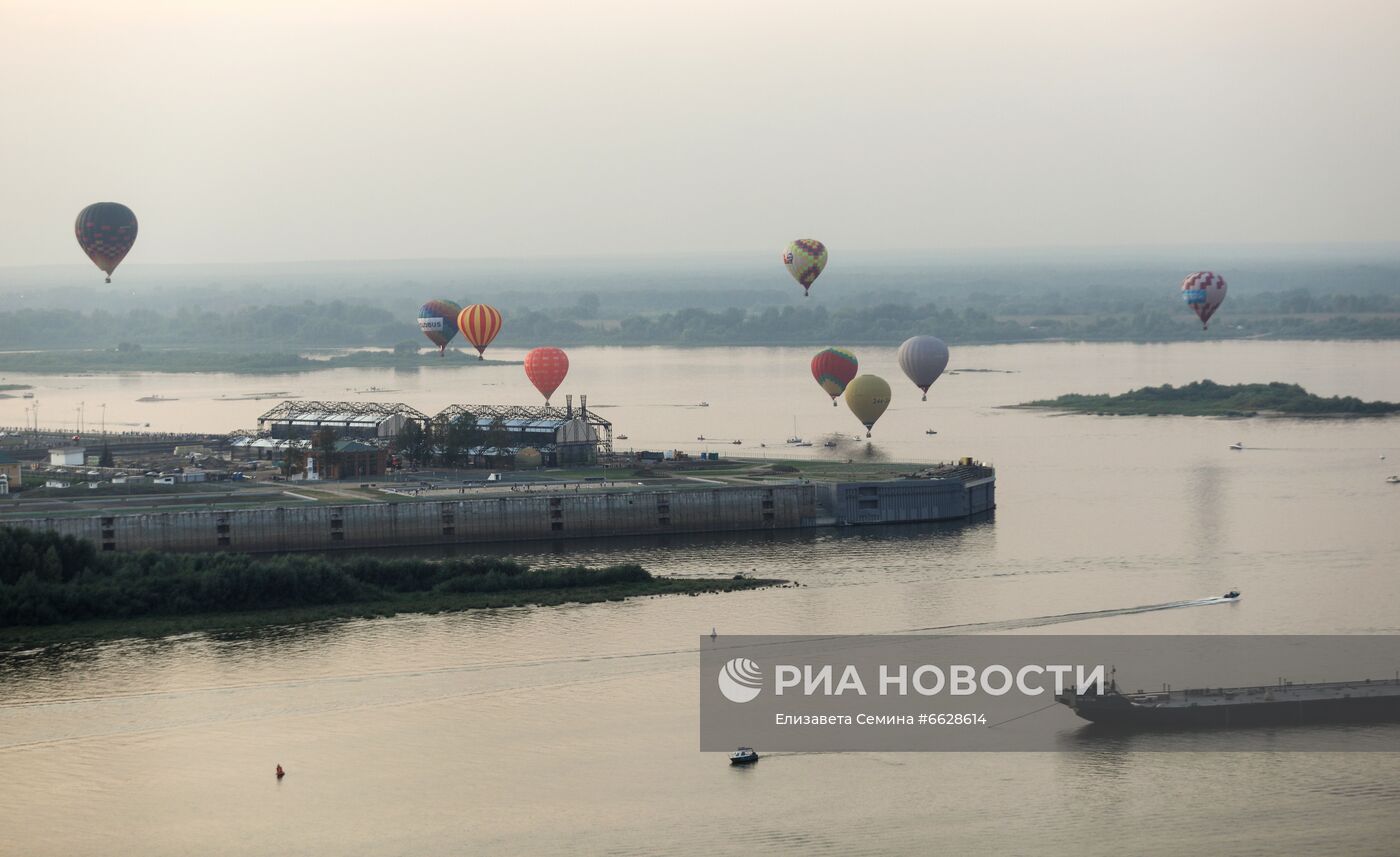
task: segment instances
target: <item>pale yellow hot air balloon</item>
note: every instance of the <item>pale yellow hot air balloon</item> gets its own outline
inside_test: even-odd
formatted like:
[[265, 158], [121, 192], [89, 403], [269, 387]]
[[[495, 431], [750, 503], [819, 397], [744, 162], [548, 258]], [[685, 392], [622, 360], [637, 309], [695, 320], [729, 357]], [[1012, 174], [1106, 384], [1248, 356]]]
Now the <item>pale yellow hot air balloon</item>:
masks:
[[845, 389], [844, 398], [851, 411], [867, 429], [867, 437], [871, 436], [870, 431], [889, 405], [891, 400], [891, 388], [884, 379], [873, 375], [861, 375], [852, 380]]

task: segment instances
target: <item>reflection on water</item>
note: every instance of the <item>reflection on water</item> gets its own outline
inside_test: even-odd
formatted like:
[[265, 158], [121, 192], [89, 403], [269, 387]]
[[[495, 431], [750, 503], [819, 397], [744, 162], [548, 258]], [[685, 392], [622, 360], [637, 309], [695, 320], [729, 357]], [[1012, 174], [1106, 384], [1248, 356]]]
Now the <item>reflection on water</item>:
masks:
[[[742, 572], [797, 581], [798, 587], [730, 594], [319, 623], [238, 633], [60, 646], [0, 655], [0, 805], [6, 808], [0, 854], [264, 854], [271, 844], [305, 854], [456, 853], [814, 854], [975, 853], [1177, 854], [1394, 853], [1400, 754], [1230, 753], [1228, 736], [1092, 736], [1067, 709], [1039, 712], [1072, 748], [1057, 754], [771, 754], [749, 771], [699, 752], [695, 642], [702, 633], [837, 634], [944, 628], [986, 633], [1043, 627], [1065, 633], [1397, 633], [1397, 500], [1379, 454], [1397, 455], [1394, 422], [1062, 417], [996, 407], [1029, 399], [1197, 379], [1204, 351], [1216, 382], [1294, 380], [1319, 393], [1400, 400], [1400, 344], [1230, 343], [1214, 345], [1032, 345], [958, 349], [958, 363], [1020, 372], [958, 374], [941, 379], [926, 404], [900, 392], [876, 430], [875, 448], [900, 460], [939, 460], [969, 453], [999, 466], [996, 516], [964, 523], [497, 545], [473, 549], [546, 565], [638, 562], [656, 573], [719, 576]], [[744, 437], [746, 455], [781, 455], [795, 415], [806, 438], [859, 429], [811, 381], [804, 349], [575, 349], [569, 385], [597, 400], [636, 447], [699, 449], [695, 435]], [[519, 366], [393, 374], [381, 370], [270, 377], [40, 378], [40, 398], [94, 401], [94, 384], [110, 385], [108, 420], [126, 410], [171, 429], [249, 426], [269, 402], [212, 401], [222, 394], [288, 389], [323, 400], [376, 386], [429, 413], [462, 397], [497, 403], [519, 398]], [[892, 349], [860, 349], [862, 365], [897, 379]], [[1363, 740], [1395, 743], [1393, 727], [1363, 727]], [[1206, 604], [1229, 585], [1245, 593], [1238, 605]], [[0, 401], [0, 423], [19, 423], [18, 402]], [[1213, 742], [1206, 752], [1173, 752], [1181, 741]], [[182, 401], [136, 405], [148, 393]], [[688, 386], [665, 402], [681, 370]]]

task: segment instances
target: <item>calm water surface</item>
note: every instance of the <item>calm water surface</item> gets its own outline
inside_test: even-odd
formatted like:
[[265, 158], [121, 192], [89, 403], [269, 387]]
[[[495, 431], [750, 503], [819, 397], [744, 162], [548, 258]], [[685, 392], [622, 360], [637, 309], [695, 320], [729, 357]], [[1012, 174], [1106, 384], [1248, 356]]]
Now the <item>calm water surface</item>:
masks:
[[[805, 454], [932, 461], [970, 454], [998, 465], [999, 511], [973, 524], [525, 546], [514, 552], [535, 563], [639, 561], [658, 572], [725, 576], [742, 569], [801, 582], [801, 588], [584, 606], [333, 623], [259, 633], [55, 647], [0, 656], [0, 854], [460, 854], [1000, 853], [1157, 854], [1395, 853], [1400, 811], [1400, 755], [1237, 753], [1221, 737], [1196, 737], [1221, 753], [1162, 753], [1164, 739], [1143, 739], [1070, 754], [771, 754], [749, 771], [698, 751], [695, 637], [716, 625], [721, 633], [885, 632], [970, 623], [985, 629], [1097, 633], [1394, 633], [1400, 630], [1400, 490], [1382, 480], [1400, 469], [1400, 421], [1220, 420], [1059, 416], [997, 407], [1036, 398], [1190, 380], [1299, 382], [1314, 392], [1400, 400], [1400, 343], [1233, 343], [1198, 345], [1026, 345], [955, 349], [953, 369], [998, 369], [945, 376], [925, 404], [900, 378], [890, 349], [859, 349], [863, 367], [895, 383], [895, 403], [877, 427], [872, 454], [854, 442]], [[637, 447], [776, 453], [794, 427], [811, 441], [859, 430], [844, 407], [833, 410], [807, 374], [808, 349], [573, 349], [570, 382]], [[402, 400], [430, 414], [449, 403], [525, 401], [519, 366], [412, 372], [343, 371], [297, 376], [6, 377], [36, 385], [45, 423], [86, 400], [89, 423], [105, 400], [109, 422], [152, 422], [152, 428], [220, 430], [249, 425], [274, 402], [230, 399], [283, 389], [309, 398]], [[1127, 607], [1215, 595], [1233, 586], [1247, 595], [1237, 604], [1116, 616]], [[25, 401], [0, 399], [0, 424], [20, 425]], [[1059, 614], [1094, 610], [1101, 618], [1054, 625]], [[1045, 711], [1070, 734], [1079, 722], [1065, 711]], [[279, 761], [290, 773], [279, 785], [270, 772]], [[136, 403], [154, 393], [180, 401]]]

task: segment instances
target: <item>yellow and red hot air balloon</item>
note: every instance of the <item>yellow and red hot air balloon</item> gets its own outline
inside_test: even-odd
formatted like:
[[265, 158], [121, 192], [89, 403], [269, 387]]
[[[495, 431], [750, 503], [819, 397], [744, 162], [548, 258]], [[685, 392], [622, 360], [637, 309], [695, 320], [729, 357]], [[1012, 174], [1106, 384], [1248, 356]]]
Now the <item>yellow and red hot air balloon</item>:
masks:
[[79, 245], [99, 269], [107, 275], [106, 282], [110, 284], [112, 273], [131, 249], [137, 236], [137, 220], [131, 209], [117, 202], [99, 202], [86, 207], [78, 214], [75, 225], [75, 232]]
[[473, 304], [461, 310], [457, 320], [458, 327], [466, 339], [478, 350], [479, 358], [484, 360], [484, 350], [498, 334], [502, 326], [502, 317], [499, 311], [489, 305]]
[[854, 354], [844, 349], [829, 347], [815, 355], [811, 362], [811, 370], [816, 381], [831, 398], [833, 407], [837, 406], [837, 398], [842, 395], [848, 385], [858, 372], [858, 360]]
[[530, 350], [524, 358], [524, 368], [526, 375], [539, 392], [545, 397], [545, 404], [548, 405], [550, 396], [558, 389], [568, 372], [569, 362], [566, 353], [561, 349], [554, 347], [541, 347]]

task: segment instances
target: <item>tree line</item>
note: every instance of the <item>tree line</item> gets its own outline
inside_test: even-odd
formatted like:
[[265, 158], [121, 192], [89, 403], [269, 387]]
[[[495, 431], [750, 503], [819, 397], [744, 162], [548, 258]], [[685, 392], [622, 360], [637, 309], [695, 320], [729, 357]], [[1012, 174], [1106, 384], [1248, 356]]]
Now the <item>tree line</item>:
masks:
[[380, 602], [411, 594], [448, 594], [554, 590], [646, 582], [654, 578], [636, 564], [594, 568], [580, 566], [535, 570], [513, 559], [487, 557], [452, 558], [439, 561], [415, 558], [295, 555], [260, 557], [232, 554], [100, 553], [88, 542], [52, 533], [0, 528], [0, 626], [43, 625], [97, 619], [120, 619]]

